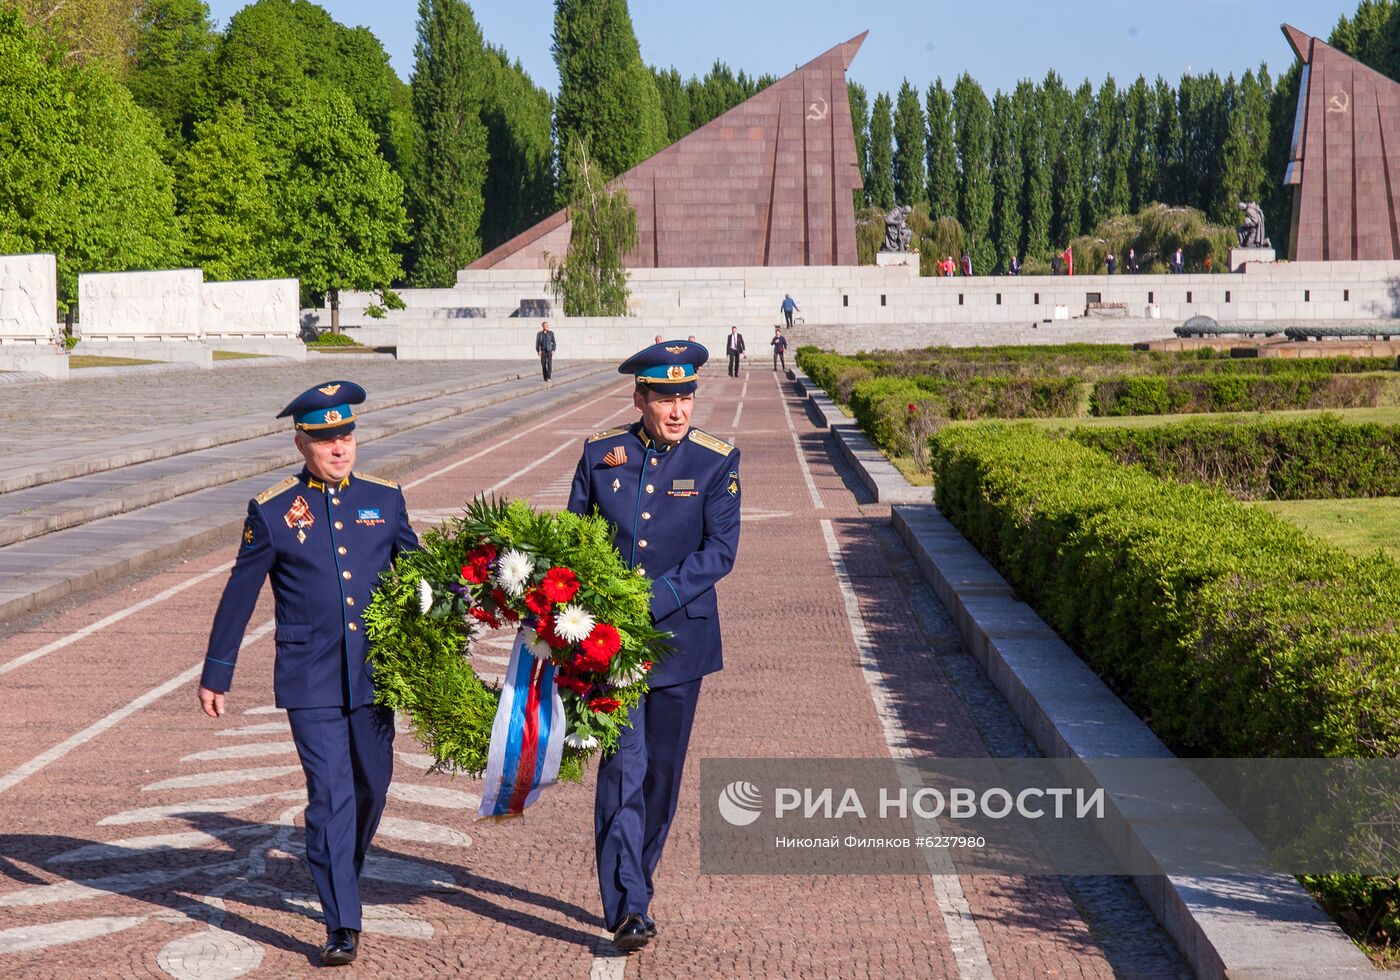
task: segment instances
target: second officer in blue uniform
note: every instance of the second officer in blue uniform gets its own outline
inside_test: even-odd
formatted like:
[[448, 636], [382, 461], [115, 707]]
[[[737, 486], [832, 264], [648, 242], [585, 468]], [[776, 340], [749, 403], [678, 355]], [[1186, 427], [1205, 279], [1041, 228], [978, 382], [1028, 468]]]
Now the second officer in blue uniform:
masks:
[[358, 878], [383, 810], [392, 771], [393, 716], [391, 710], [374, 705], [374, 685], [361, 616], [381, 575], [399, 552], [418, 547], [399, 485], [354, 470], [356, 455], [354, 405], [364, 402], [364, 389], [349, 381], [335, 381], [310, 389], [292, 401], [278, 417], [292, 416], [304, 468], [250, 500], [238, 555], [215, 616], [198, 694], [206, 715], [223, 716], [243, 635], [265, 581], [270, 575], [276, 615], [275, 703], [286, 711], [307, 782], [305, 850], [324, 913], [327, 936], [321, 959], [328, 966], [354, 961], [362, 924]]
[[703, 676], [722, 669], [721, 638], [715, 584], [733, 568], [740, 532], [740, 452], [734, 445], [690, 426], [699, 369], [709, 357], [706, 348], [690, 341], [656, 343], [628, 359], [618, 370], [635, 378], [634, 403], [642, 418], [633, 425], [595, 434], [587, 440], [573, 481], [569, 510], [583, 515], [595, 509], [618, 528], [615, 543], [623, 558], [652, 581], [651, 614], [657, 628], [670, 633], [674, 653], [651, 670], [649, 694], [630, 712], [631, 727], [623, 733], [616, 752], [600, 763], [595, 811], [595, 850], [605, 921], [617, 947], [628, 951], [646, 945], [657, 933], [649, 912], [655, 874], [676, 808], [685, 757]]

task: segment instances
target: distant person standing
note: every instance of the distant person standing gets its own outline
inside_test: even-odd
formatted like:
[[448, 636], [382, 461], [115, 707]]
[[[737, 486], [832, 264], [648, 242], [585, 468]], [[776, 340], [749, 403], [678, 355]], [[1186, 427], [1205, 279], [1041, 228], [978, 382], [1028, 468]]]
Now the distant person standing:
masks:
[[744, 339], [735, 326], [731, 326], [731, 332], [726, 341], [726, 352], [728, 359], [728, 375], [737, 379], [739, 372], [738, 368], [740, 356], [746, 356], [746, 349]]
[[968, 251], [964, 250], [961, 256], [960, 262], [961, 266], [961, 272], [963, 276], [971, 277], [973, 274], [973, 267], [971, 258]]
[[1184, 259], [1182, 250], [1179, 246], [1174, 252], [1171, 261], [1171, 268], [1174, 274], [1182, 274], [1184, 270]]
[[786, 372], [785, 357], [785, 353], [788, 346], [787, 340], [782, 334], [780, 327], [775, 327], [775, 334], [771, 342], [773, 350], [773, 370], [777, 371], [781, 363], [782, 371]]
[[543, 380], [549, 382], [552, 378], [552, 358], [556, 348], [556, 339], [547, 321], [543, 321], [535, 339], [535, 350], [540, 360]]
[[1134, 249], [1130, 248], [1127, 255], [1126, 264], [1127, 273], [1131, 275], [1138, 273], [1139, 269]]
[[1073, 257], [1072, 246], [1067, 246], [1063, 254], [1065, 273], [1066, 276], [1073, 276]]
[[799, 311], [799, 307], [788, 293], [785, 297], [780, 306], [781, 311], [785, 317], [786, 325], [790, 330], [793, 326], [793, 313]]
[[1106, 258], [1107, 272], [1108, 275], [1113, 275], [1115, 272], [1115, 258], [1113, 254], [1109, 253]]
[[1019, 276], [1021, 271], [1021, 265], [1019, 259], [1016, 255], [1012, 255], [1008, 268], [1008, 275], [1013, 276]]

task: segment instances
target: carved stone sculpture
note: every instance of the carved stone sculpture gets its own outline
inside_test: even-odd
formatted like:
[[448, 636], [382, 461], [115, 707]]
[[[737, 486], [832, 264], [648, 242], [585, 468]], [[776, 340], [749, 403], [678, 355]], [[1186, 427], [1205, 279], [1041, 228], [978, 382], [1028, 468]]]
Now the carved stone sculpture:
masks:
[[900, 252], [908, 251], [912, 238], [912, 232], [907, 226], [907, 217], [912, 212], [912, 208], [909, 204], [895, 207], [886, 213], [884, 220], [885, 224], [885, 236], [881, 251]]
[[1272, 246], [1270, 241], [1265, 235], [1264, 215], [1261, 208], [1257, 202], [1239, 202], [1238, 209], [1244, 212], [1244, 223], [1236, 229], [1239, 239], [1239, 248], [1266, 248]]

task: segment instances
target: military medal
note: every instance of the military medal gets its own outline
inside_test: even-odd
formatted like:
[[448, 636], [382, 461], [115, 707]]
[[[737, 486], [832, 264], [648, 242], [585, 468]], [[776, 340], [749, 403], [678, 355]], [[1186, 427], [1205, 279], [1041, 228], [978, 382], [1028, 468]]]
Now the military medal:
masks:
[[289, 510], [284, 516], [284, 521], [289, 528], [296, 528], [298, 542], [303, 544], [306, 539], [305, 528], [314, 525], [314, 519], [307, 502], [302, 496], [298, 495], [294, 500]]
[[612, 484], [612, 489], [615, 494], [619, 490], [621, 485], [620, 480], [615, 478]]

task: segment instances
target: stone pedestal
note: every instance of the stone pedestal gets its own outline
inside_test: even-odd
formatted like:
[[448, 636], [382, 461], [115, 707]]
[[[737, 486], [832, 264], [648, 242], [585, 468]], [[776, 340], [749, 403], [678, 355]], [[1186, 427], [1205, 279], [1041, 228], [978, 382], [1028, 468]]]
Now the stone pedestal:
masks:
[[203, 369], [213, 369], [213, 350], [200, 340], [90, 340], [85, 337], [73, 350], [74, 354], [127, 358], [160, 362], [189, 363]]
[[876, 267], [889, 267], [912, 266], [917, 269], [919, 263], [919, 254], [911, 251], [902, 252], [888, 251], [879, 251], [876, 255]]
[[1276, 252], [1271, 246], [1264, 248], [1235, 248], [1230, 250], [1229, 265], [1231, 272], [1243, 272], [1246, 263], [1273, 263], [1277, 261]]
[[33, 372], [48, 378], [63, 379], [69, 377], [69, 364], [67, 354], [57, 349], [52, 344], [36, 345], [0, 344], [0, 371]]

